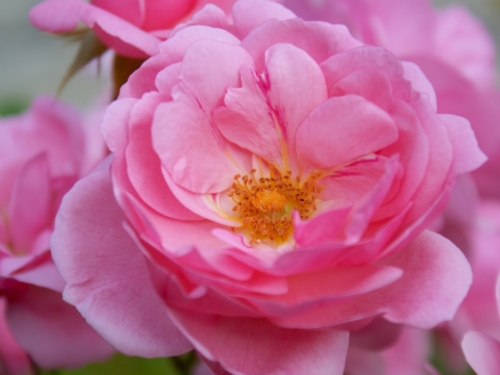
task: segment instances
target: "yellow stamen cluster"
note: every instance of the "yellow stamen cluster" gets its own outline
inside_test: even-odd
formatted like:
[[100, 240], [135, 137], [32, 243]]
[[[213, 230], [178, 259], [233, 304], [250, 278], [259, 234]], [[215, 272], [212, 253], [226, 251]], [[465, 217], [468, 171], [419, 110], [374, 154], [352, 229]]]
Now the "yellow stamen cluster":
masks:
[[233, 210], [242, 220], [242, 231], [253, 241], [270, 243], [276, 245], [283, 243], [287, 240], [293, 231], [292, 211], [296, 210], [302, 219], [308, 219], [316, 209], [316, 201], [324, 187], [315, 185], [321, 177], [321, 173], [312, 173], [303, 183], [300, 176], [292, 177], [292, 172], [281, 173], [271, 164], [269, 170], [269, 177], [255, 178], [256, 169], [250, 170], [250, 175], [236, 175], [229, 195], [235, 203]]

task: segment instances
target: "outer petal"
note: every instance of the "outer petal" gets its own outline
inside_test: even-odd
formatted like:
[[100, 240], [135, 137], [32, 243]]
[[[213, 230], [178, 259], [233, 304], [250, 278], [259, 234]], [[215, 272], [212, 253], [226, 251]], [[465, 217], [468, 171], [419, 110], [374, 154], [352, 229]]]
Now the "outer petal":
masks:
[[384, 260], [384, 264], [402, 268], [406, 272], [399, 281], [388, 287], [387, 293], [394, 294], [394, 298], [389, 303], [391, 312], [386, 315], [387, 319], [396, 323], [403, 323], [426, 329], [430, 328], [443, 321], [451, 320], [468, 291], [472, 281], [472, 276], [470, 267], [462, 252], [447, 239], [433, 232], [425, 231], [404, 250]]
[[177, 355], [188, 351], [191, 347], [172, 324], [161, 301], [155, 293], [141, 252], [122, 227], [123, 216], [112, 195], [108, 168], [104, 165], [96, 171], [79, 182], [75, 186], [66, 196], [56, 219], [56, 229], [53, 236], [52, 249], [54, 260], [67, 284], [64, 295], [65, 299], [76, 306], [89, 323], [109, 342], [119, 350], [127, 354], [148, 357]]
[[313, 321], [314, 327], [339, 324], [381, 314], [388, 320], [395, 323], [402, 323], [425, 329], [430, 328], [446, 320], [451, 320], [467, 292], [472, 280], [470, 267], [462, 252], [449, 241], [443, 237], [430, 231], [425, 231], [405, 249], [384, 260], [383, 264], [401, 268], [404, 272], [403, 276], [395, 282], [385, 287], [343, 302], [339, 302], [310, 313], [286, 319], [272, 319], [281, 326], [307, 328]]
[[342, 375], [343, 371], [348, 341], [348, 333], [343, 331], [327, 330], [323, 331], [295, 330], [281, 329], [261, 319], [241, 318], [228, 318], [169, 309], [171, 316], [177, 325], [190, 340], [198, 352], [209, 360], [218, 362], [227, 370], [232, 373], [250, 375], [272, 374], [293, 375], [297, 374]]
[[33, 360], [43, 368], [79, 367], [91, 362], [103, 360], [111, 356], [114, 350], [88, 325], [76, 309], [63, 301], [60, 294], [43, 288], [30, 287], [25, 290], [16, 294], [9, 302], [7, 310], [7, 319], [13, 335], [21, 347], [28, 352]]

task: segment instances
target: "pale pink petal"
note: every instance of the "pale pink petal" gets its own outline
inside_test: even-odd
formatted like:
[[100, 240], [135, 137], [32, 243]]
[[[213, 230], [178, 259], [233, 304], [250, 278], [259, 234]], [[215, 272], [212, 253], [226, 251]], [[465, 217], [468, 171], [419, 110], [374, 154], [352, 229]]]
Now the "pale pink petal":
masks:
[[20, 291], [13, 297], [9, 299], [7, 310], [7, 319], [13, 335], [19, 344], [30, 356], [36, 363], [45, 368], [73, 368], [80, 367], [90, 362], [101, 361], [110, 357], [114, 351], [85, 321], [75, 308], [63, 301], [60, 294], [43, 288], [33, 287], [28, 287], [24, 291]]
[[291, 330], [278, 328], [262, 319], [228, 318], [177, 310], [169, 309], [172, 319], [193, 344], [198, 352], [209, 360], [220, 363], [224, 369], [232, 373], [243, 373], [247, 375], [259, 375], [269, 373], [284, 375], [305, 374], [309, 373], [329, 375], [343, 375], [344, 362], [347, 351], [348, 333], [343, 331], [327, 330], [322, 331], [304, 330]]
[[166, 100], [170, 100], [173, 98], [171, 97], [172, 89], [179, 83], [179, 76], [182, 64], [180, 63], [174, 63], [164, 68], [156, 74], [155, 81], [155, 85], [158, 92], [164, 95]]
[[151, 125], [156, 107], [161, 103], [161, 97], [155, 93], [149, 93], [144, 95], [141, 101], [134, 105], [129, 118], [129, 142], [125, 151], [125, 155], [127, 168], [127, 174], [133, 187], [137, 193], [145, 203], [155, 210], [166, 216], [181, 220], [200, 220], [201, 218], [187, 209], [175, 198], [162, 176], [161, 169], [161, 164], [157, 154], [153, 152], [151, 130]]
[[233, 7], [232, 12], [233, 19], [237, 30], [237, 35], [242, 38], [249, 34], [254, 29], [270, 19], [284, 20], [293, 18], [297, 18], [295, 14], [280, 4], [274, 2], [259, 0], [252, 1], [237, 1]]
[[482, 165], [487, 159], [486, 155], [479, 149], [478, 144], [470, 124], [465, 118], [453, 115], [447, 115], [439, 114], [439, 119], [445, 124], [448, 134], [453, 146], [453, 152], [454, 156], [453, 161], [453, 172], [457, 175], [473, 171]]
[[[267, 93], [271, 106], [284, 138], [288, 142], [288, 147], [291, 152], [295, 152], [296, 133], [299, 126], [312, 111], [327, 99], [327, 87], [322, 71], [314, 60], [304, 51], [292, 45], [283, 43], [272, 46], [265, 53], [265, 71], [267, 83], [263, 88]], [[295, 77], [291, 81], [289, 77]]]
[[358, 242], [365, 235], [365, 231], [369, 228], [371, 221], [390, 190], [393, 181], [398, 171], [399, 163], [398, 156], [396, 155], [386, 161], [386, 169], [384, 173], [369, 192], [355, 203], [347, 224], [345, 230], [345, 235], [346, 241], [350, 244]]
[[202, 111], [192, 103], [186, 100], [179, 100], [160, 104], [156, 110], [152, 128], [153, 146], [160, 159], [163, 166], [176, 184], [193, 192], [202, 194], [219, 192], [228, 189], [234, 180], [234, 176], [240, 172], [238, 165], [233, 164], [224, 141]]
[[370, 46], [362, 46], [357, 48], [353, 48], [347, 51], [334, 54], [321, 64], [325, 77], [329, 91], [342, 79], [356, 71], [362, 69], [376, 69], [385, 74], [391, 84], [393, 99], [402, 99], [406, 101], [410, 100], [411, 87], [409, 82], [404, 79], [404, 71], [401, 62], [390, 52], [381, 48]]
[[214, 114], [214, 122], [224, 137], [233, 143], [244, 148], [268, 161], [280, 165], [282, 161], [281, 144], [283, 138], [279, 130], [279, 125], [271, 114], [272, 110], [269, 106], [269, 100], [263, 88], [263, 82], [257, 73], [249, 66], [242, 66], [241, 71], [242, 88], [229, 88], [224, 99], [225, 106], [217, 108]]
[[437, 111], [437, 102], [436, 93], [431, 83], [417, 64], [403, 60], [402, 65], [404, 69], [404, 76], [407, 80], [411, 82], [413, 88], [417, 91], [422, 95], [426, 95], [432, 107]]
[[[208, 117], [215, 107], [221, 104], [226, 91], [230, 87], [238, 87], [240, 84], [240, 67], [243, 65], [249, 65], [253, 66], [253, 61], [250, 55], [242, 48], [236, 45], [231, 45], [226, 42], [219, 42], [205, 39], [194, 43], [187, 49], [182, 62], [181, 72], [179, 77], [182, 89], [188, 96], [193, 96], [198, 104]], [[199, 61], [203, 61], [203, 69], [200, 70]]]
[[227, 15], [231, 13], [231, 10], [234, 4], [234, 0], [218, 0], [217, 5], [211, 4], [209, 0], [201, 0], [198, 2], [200, 10], [193, 14], [191, 20], [188, 20], [185, 25], [180, 25], [172, 31], [174, 33], [179, 29], [183, 29], [187, 25], [203, 25], [208, 26], [211, 28], [215, 28], [227, 30], [232, 28], [229, 24]]
[[500, 343], [491, 339], [488, 336], [476, 331], [469, 331], [464, 337], [461, 345], [468, 363], [478, 375], [491, 375], [500, 373]]
[[111, 152], [123, 152], [128, 142], [128, 127], [122, 125], [127, 124], [132, 110], [138, 100], [133, 98], [127, 98], [112, 102], [108, 107], [104, 116], [101, 128], [106, 143]]
[[[243, 87], [236, 89], [229, 89], [224, 101], [229, 110], [220, 110], [215, 120], [220, 130], [226, 138], [242, 147], [247, 149], [271, 162], [281, 164], [283, 158], [287, 157], [283, 150], [285, 140], [291, 157], [294, 157], [295, 135], [297, 128], [313, 109], [327, 99], [326, 87], [322, 73], [315, 61], [300, 49], [288, 44], [280, 44], [269, 48], [266, 52], [265, 74], [259, 75], [252, 70], [243, 68], [241, 72]], [[291, 81], [285, 77], [296, 77]]]
[[297, 132], [297, 153], [302, 167], [306, 170], [326, 169], [338, 166], [379, 150], [396, 141], [398, 137], [397, 127], [389, 115], [378, 107], [360, 96], [350, 95], [331, 98], [315, 109], [306, 119], [299, 128]]
[[416, 218], [421, 218], [431, 205], [438, 200], [443, 191], [449, 188], [451, 180], [456, 176], [452, 175], [454, 158], [454, 149], [451, 137], [448, 134], [447, 127], [435, 113], [431, 106], [426, 102], [420, 99], [413, 103], [414, 107], [429, 141], [429, 163], [422, 182], [412, 199], [413, 205], [406, 219], [406, 223], [412, 223]]
[[361, 45], [361, 43], [352, 37], [345, 26], [317, 22], [307, 23], [300, 19], [291, 19], [282, 21], [276, 20], [271, 20], [256, 28], [245, 38], [241, 41], [241, 47], [245, 49], [253, 58], [257, 71], [263, 71], [265, 63], [265, 53], [269, 47], [279, 43], [288, 43], [293, 45], [304, 51], [315, 60], [318, 64], [335, 54]]
[[368, 67], [359, 69], [358, 69], [337, 81], [334, 85], [329, 88], [328, 92], [329, 96], [342, 96], [348, 94], [358, 95], [363, 97], [386, 111], [388, 110], [392, 100], [392, 92], [391, 83], [389, 79], [384, 73], [377, 69]]
[[399, 154], [401, 166], [405, 168], [400, 171], [411, 170], [411, 173], [406, 173], [396, 178], [400, 179], [399, 184], [394, 184], [392, 189], [388, 194], [388, 198], [376, 213], [374, 219], [377, 220], [388, 218], [398, 214], [411, 202], [411, 198], [415, 193], [424, 179], [429, 157], [429, 141], [415, 113], [410, 106], [402, 101], [398, 101], [392, 104], [391, 112], [391, 116], [398, 125], [399, 139], [384, 150], [384, 154], [389, 155]]
[[[54, 260], [67, 284], [64, 295], [65, 299], [76, 306], [89, 323], [109, 342], [119, 350], [127, 354], [147, 357], [179, 355], [189, 350], [190, 346], [172, 324], [161, 301], [153, 289], [143, 255], [122, 226], [123, 216], [113, 197], [108, 169], [105, 163], [92, 174], [77, 183], [64, 199], [56, 221], [56, 228], [52, 241], [52, 251]], [[103, 263], [103, 259], [113, 260]]]

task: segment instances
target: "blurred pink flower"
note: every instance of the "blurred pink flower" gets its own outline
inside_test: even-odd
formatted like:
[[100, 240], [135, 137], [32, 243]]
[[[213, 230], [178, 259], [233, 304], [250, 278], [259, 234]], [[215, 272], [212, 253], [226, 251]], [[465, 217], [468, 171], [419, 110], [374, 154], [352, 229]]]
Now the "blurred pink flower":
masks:
[[471, 232], [471, 249], [469, 257], [473, 272], [473, 283], [455, 318], [448, 326], [457, 346], [461, 343], [465, 358], [479, 375], [486, 375], [500, 373], [500, 233], [500, 201], [484, 200], [479, 205], [478, 213], [475, 224]]
[[0, 298], [0, 374], [7, 375], [34, 375], [35, 373], [34, 369], [33, 369], [28, 356], [18, 345], [10, 333], [9, 328], [5, 320], [5, 312], [6, 302], [4, 298]]
[[86, 130], [78, 114], [71, 108], [51, 98], [37, 98], [26, 113], [18, 116], [0, 119], [0, 238], [0, 295], [7, 300], [6, 318], [13, 337], [37, 364], [43, 367], [73, 367], [108, 357], [112, 350], [85, 321], [73, 307], [63, 302], [61, 294], [65, 285], [51, 258], [49, 240], [53, 230], [55, 216], [63, 196], [79, 178], [103, 158], [105, 147], [99, 155], [90, 143], [101, 142], [98, 138], [86, 137], [92, 133]]
[[488, 375], [500, 373], [500, 342], [494, 340], [486, 334], [475, 331], [470, 331], [464, 336], [464, 340], [462, 342], [462, 347], [467, 360], [477, 375]]
[[[83, 0], [46, 0], [32, 9], [30, 13], [30, 21], [39, 29], [54, 33], [68, 32], [74, 29], [80, 21], [92, 29], [104, 44], [121, 55], [133, 58], [145, 58], [157, 53], [160, 41], [165, 39], [174, 26], [191, 18], [193, 14], [210, 1], [206, 0], [91, 0], [90, 4]], [[229, 10], [235, 0], [217, 0], [213, 2], [223, 9]]]
[[361, 45], [344, 26], [304, 21], [276, 3], [248, 0], [234, 4], [231, 25], [222, 10], [209, 5], [160, 45], [160, 53], [147, 60], [130, 78], [117, 101], [110, 105], [103, 121], [103, 133], [113, 154], [111, 176], [106, 164], [75, 185], [62, 204], [53, 239], [53, 256], [67, 284], [64, 295], [113, 346], [126, 353], [144, 356], [172, 356], [194, 347], [207, 361], [216, 362], [230, 373], [342, 374], [350, 330], [358, 330], [379, 317], [393, 323], [429, 328], [453, 317], [471, 282], [470, 268], [460, 250], [442, 236], [424, 230], [443, 209], [456, 176], [478, 167], [485, 159], [466, 120], [457, 116], [437, 114], [434, 90], [417, 65], [400, 61], [383, 48]]

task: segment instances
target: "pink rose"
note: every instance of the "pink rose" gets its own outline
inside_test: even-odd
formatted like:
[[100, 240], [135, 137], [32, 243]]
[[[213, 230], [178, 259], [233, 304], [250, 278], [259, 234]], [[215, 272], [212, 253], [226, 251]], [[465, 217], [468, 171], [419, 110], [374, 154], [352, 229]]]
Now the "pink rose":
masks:
[[435, 92], [416, 64], [398, 61], [393, 54], [379, 47], [364, 46], [352, 37], [344, 26], [318, 22], [305, 22], [275, 2], [237, 1], [229, 25], [223, 11], [209, 5], [160, 45], [160, 52], [145, 62], [130, 78], [117, 101], [109, 106], [102, 125], [106, 140], [113, 154], [110, 174], [106, 164], [75, 185], [60, 207], [53, 239], [53, 256], [67, 284], [64, 295], [111, 344], [125, 353], [146, 356], [172, 356], [194, 347], [209, 362], [216, 362], [230, 373], [342, 374], [350, 331], [360, 330], [379, 316], [390, 322], [428, 328], [453, 317], [471, 282], [470, 269], [461, 251], [440, 235], [423, 230], [443, 209], [456, 176], [479, 166], [485, 159], [466, 120], [457, 116], [436, 114]]
[[88, 143], [100, 142], [97, 138], [86, 137], [87, 132], [77, 112], [52, 98], [38, 98], [25, 114], [0, 120], [0, 215], [0, 296], [6, 300], [6, 319], [13, 337], [38, 365], [45, 367], [75, 367], [108, 357], [113, 351], [82, 318], [76, 309], [64, 302], [61, 295], [64, 284], [51, 258], [49, 240], [54, 228], [54, 219], [63, 196], [82, 175], [96, 164], [102, 156], [91, 150], [94, 146]]
[[[167, 37], [169, 32], [174, 26], [191, 18], [193, 14], [210, 1], [204, 0], [91, 0], [90, 4], [83, 0], [47, 0], [31, 9], [29, 17], [33, 25], [42, 30], [54, 33], [68, 32], [76, 28], [80, 21], [93, 30], [102, 42], [108, 47], [115, 50], [118, 54], [132, 58], [145, 58], [158, 52], [158, 44]], [[234, 0], [218, 0], [214, 2], [223, 9], [229, 10]]]

